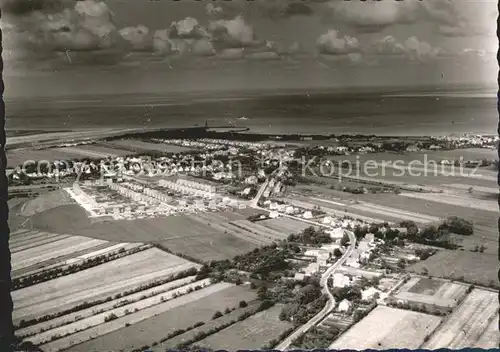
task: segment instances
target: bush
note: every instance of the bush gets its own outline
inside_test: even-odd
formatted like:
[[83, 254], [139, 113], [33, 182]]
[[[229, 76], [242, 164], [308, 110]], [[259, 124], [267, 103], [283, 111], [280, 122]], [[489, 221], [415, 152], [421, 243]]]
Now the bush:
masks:
[[212, 318], [212, 320], [216, 319], [223, 316], [223, 315], [220, 311], [216, 311], [218, 312], [215, 312]]
[[441, 226], [442, 227], [447, 228], [450, 232], [462, 235], [468, 236], [473, 234], [473, 226], [472, 222], [466, 220], [455, 216], [452, 216], [445, 220]]
[[239, 306], [240, 308], [244, 308], [248, 306], [247, 302], [243, 300], [239, 302]]

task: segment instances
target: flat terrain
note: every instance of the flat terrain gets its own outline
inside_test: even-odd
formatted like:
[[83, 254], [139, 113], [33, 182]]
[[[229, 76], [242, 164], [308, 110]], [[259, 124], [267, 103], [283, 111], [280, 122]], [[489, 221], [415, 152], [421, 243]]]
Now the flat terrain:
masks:
[[161, 143], [147, 142], [139, 140], [129, 139], [123, 139], [121, 140], [116, 140], [100, 143], [103, 145], [119, 149], [125, 150], [131, 152], [139, 152], [156, 151], [164, 153], [176, 153], [192, 151], [197, 148], [191, 148]]
[[[237, 306], [242, 299], [248, 302], [256, 299], [256, 293], [250, 289], [245, 285], [236, 286], [224, 283], [222, 284], [217, 284], [218, 289], [204, 295], [195, 296], [192, 294], [184, 296], [172, 301], [173, 302], [182, 298], [186, 298], [181, 303], [171, 307], [166, 311], [158, 312], [157, 315], [127, 327], [124, 327], [125, 322], [120, 322], [121, 328], [92, 340], [82, 344], [72, 347], [68, 351], [76, 352], [127, 351], [157, 342], [164, 338], [170, 333], [179, 329], [184, 329], [199, 322], [209, 322], [216, 311], [224, 312], [226, 307], [232, 308]], [[202, 292], [208, 288], [193, 293]]]
[[198, 342], [195, 344], [197, 345], [218, 350], [259, 349], [266, 345], [272, 340], [278, 338], [281, 333], [293, 327], [291, 323], [279, 320], [279, 315], [282, 309], [282, 305], [277, 305], [267, 310], [259, 313], [252, 316]]
[[397, 309], [384, 306], [378, 306], [367, 316], [344, 333], [335, 341], [330, 345], [329, 349], [389, 349], [393, 348], [408, 349], [416, 349], [420, 347], [427, 335], [431, 334], [439, 325], [442, 318], [426, 314], [410, 311]]
[[21, 214], [24, 216], [31, 216], [35, 214], [63, 205], [71, 204], [75, 204], [75, 201], [70, 197], [68, 193], [61, 189], [59, 190], [53, 191], [42, 194], [31, 200], [27, 201], [23, 209]]
[[[251, 251], [263, 242], [266, 237], [262, 236], [255, 241], [250, 238], [258, 235], [249, 233], [245, 230], [230, 224], [231, 220], [238, 221], [246, 221], [244, 216], [239, 213], [226, 211], [222, 212], [191, 214], [150, 219], [123, 220], [99, 222], [93, 222], [82, 208], [77, 205], [66, 205], [47, 210], [32, 217], [34, 226], [40, 230], [56, 232], [69, 232], [82, 236], [114, 242], [135, 242], [160, 244], [175, 253], [179, 253], [203, 261], [230, 259], [237, 255]], [[54, 217], [62, 220], [54, 222]]]
[[469, 285], [460, 284], [438, 279], [415, 277], [401, 287], [396, 295], [396, 298], [416, 303], [426, 304], [431, 306], [446, 307], [454, 307], [461, 298], [465, 295]]
[[[491, 348], [498, 348], [499, 333], [497, 324], [496, 336], [491, 331], [489, 326], [496, 317], [498, 319], [498, 311], [499, 307], [498, 300], [498, 293], [489, 291], [475, 289], [466, 298], [462, 303], [447, 319], [422, 347], [426, 349], [435, 349], [442, 348], [459, 349], [474, 346], [477, 344], [485, 345]], [[493, 337], [489, 342], [485, 341], [481, 338], [484, 334]]]
[[[16, 324], [21, 320], [26, 320], [40, 317], [48, 314], [52, 314], [66, 310], [87, 301], [91, 301], [112, 296], [127, 289], [171, 275], [196, 265], [178, 257], [169, 254], [155, 248], [147, 250], [105, 263], [89, 269], [83, 270], [71, 275], [65, 276], [14, 291], [12, 295], [15, 306], [13, 317]], [[18, 259], [13, 258], [14, 265]]]
[[72, 158], [92, 158], [98, 159], [115, 158], [121, 156], [125, 156], [131, 153], [130, 152], [118, 149], [97, 145], [90, 144], [88, 145], [84, 145], [69, 147], [65, 147], [59, 148], [62, 152], [67, 153], [74, 156]]
[[420, 274], [425, 267], [428, 271], [429, 275], [437, 277], [452, 278], [459, 280], [463, 277], [466, 282], [482, 285], [489, 285], [492, 283], [498, 287], [498, 257], [495, 255], [475, 252], [461, 251], [442, 250], [434, 255], [423, 261], [418, 262], [408, 267], [407, 270]]

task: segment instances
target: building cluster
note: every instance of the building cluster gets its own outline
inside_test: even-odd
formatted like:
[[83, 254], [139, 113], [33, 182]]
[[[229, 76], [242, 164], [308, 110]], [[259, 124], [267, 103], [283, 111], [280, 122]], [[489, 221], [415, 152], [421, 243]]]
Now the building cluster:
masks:
[[485, 148], [490, 148], [494, 147], [498, 144], [499, 140], [499, 135], [491, 136], [487, 136], [476, 134], [466, 134], [461, 136], [444, 136], [432, 137], [432, 140], [444, 143], [449, 147], [454, 148], [476, 147]]
[[216, 197], [216, 190], [214, 186], [204, 184], [188, 180], [178, 179], [174, 182], [175, 181], [165, 180], [163, 179], [158, 181], [158, 185], [160, 186], [182, 194], [198, 196], [207, 199], [212, 199]]

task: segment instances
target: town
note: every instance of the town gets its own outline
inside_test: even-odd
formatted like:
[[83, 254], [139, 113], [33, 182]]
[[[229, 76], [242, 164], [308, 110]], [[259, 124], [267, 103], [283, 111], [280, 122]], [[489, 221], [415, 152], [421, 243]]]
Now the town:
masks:
[[[36, 149], [11, 149], [10, 153], [11, 223], [16, 336], [27, 346], [45, 351], [89, 351], [93, 350], [146, 351], [259, 348], [267, 349], [458, 348], [474, 346], [492, 348], [498, 345], [495, 335], [498, 314], [495, 251], [498, 246], [494, 212], [497, 162], [494, 149], [499, 137], [473, 136], [438, 138], [334, 137], [320, 140], [261, 137], [257, 142], [247, 134], [207, 132], [206, 136], [191, 138], [153, 131], [141, 137], [119, 136]], [[371, 161], [380, 172], [380, 162], [398, 160], [407, 168], [418, 159], [420, 172], [435, 162], [441, 169], [421, 176], [395, 174], [396, 166], [372, 176], [362, 166]], [[453, 321], [470, 321], [466, 332]], [[355, 175], [345, 173], [356, 159]], [[466, 172], [444, 174], [455, 166]], [[57, 293], [50, 288], [57, 284]]]

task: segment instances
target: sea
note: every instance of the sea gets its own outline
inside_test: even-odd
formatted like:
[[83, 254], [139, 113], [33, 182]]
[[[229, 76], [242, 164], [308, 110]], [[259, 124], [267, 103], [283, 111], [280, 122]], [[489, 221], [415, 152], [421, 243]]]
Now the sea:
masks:
[[365, 134], [409, 136], [428, 135], [457, 135], [467, 133], [497, 135], [498, 120], [497, 103], [497, 91], [491, 90], [451, 90], [407, 91], [398, 90], [386, 91], [349, 91], [345, 92], [320, 90], [286, 91], [263, 91], [214, 93], [194, 92], [187, 94], [154, 94], [94, 95], [41, 98], [27, 98], [6, 100], [6, 128], [12, 135], [23, 130], [54, 131], [69, 130], [73, 131], [104, 128], [173, 128], [177, 127], [234, 125], [248, 128], [254, 133], [345, 134]]

